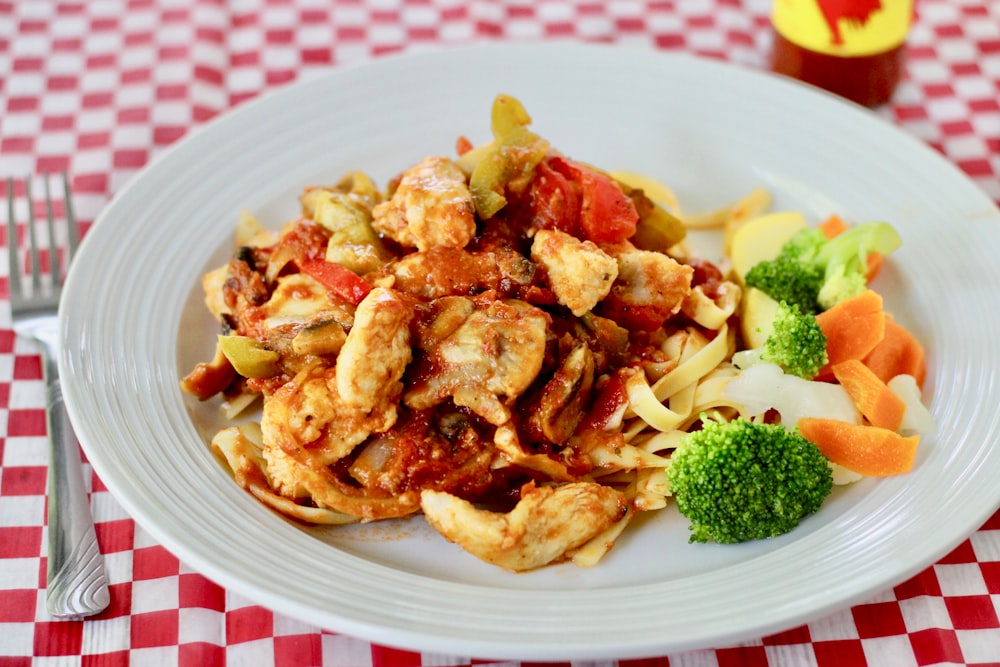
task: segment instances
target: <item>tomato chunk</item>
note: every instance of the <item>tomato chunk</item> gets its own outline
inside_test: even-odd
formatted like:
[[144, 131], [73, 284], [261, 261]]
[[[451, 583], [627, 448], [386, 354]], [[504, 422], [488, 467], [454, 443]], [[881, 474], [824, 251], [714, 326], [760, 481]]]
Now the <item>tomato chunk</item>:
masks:
[[595, 243], [615, 243], [623, 241], [632, 236], [635, 232], [639, 217], [632, 201], [610, 177], [593, 170], [582, 168], [580, 179], [583, 194], [580, 220], [583, 234]]
[[531, 187], [531, 200], [533, 223], [536, 227], [543, 229], [554, 229], [579, 237], [579, 223], [581, 203], [577, 184], [568, 177], [564, 169], [557, 169], [564, 160], [557, 158], [541, 162], [536, 168], [536, 174]]
[[[598, 244], [622, 242], [635, 233], [639, 215], [633, 202], [609, 176], [578, 162], [561, 157], [554, 157], [547, 161], [551, 168], [548, 172], [563, 175], [572, 185], [579, 198], [563, 197], [562, 201], [556, 200], [563, 208], [573, 210], [559, 215], [560, 220], [572, 220], [578, 224], [578, 229], [557, 228]], [[545, 179], [551, 178], [543, 168], [537, 177]]]

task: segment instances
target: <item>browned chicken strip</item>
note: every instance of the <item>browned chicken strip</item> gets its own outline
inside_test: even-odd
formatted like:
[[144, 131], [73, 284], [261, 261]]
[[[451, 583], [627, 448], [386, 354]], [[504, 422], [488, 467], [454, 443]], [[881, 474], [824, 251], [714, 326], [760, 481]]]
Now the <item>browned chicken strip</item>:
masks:
[[590, 482], [577, 482], [555, 487], [527, 485], [522, 489], [522, 498], [509, 513], [500, 513], [479, 509], [467, 501], [446, 493], [424, 490], [421, 496], [421, 507], [429, 523], [445, 537], [482, 560], [513, 571], [531, 570], [561, 559], [609, 527], [626, 513], [628, 505], [624, 494], [610, 487]]

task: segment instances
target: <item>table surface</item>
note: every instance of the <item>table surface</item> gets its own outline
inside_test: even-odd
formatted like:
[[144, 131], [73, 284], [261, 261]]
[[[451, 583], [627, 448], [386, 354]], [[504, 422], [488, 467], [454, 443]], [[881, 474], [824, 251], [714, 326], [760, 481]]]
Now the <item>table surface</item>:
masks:
[[[769, 0], [471, 0], [233, 0], [0, 0], [0, 179], [65, 170], [73, 179], [75, 209], [84, 228], [125, 184], [155, 156], [202, 123], [263, 92], [346, 65], [417, 47], [462, 45], [482, 41], [571, 39], [685, 52], [764, 69], [770, 47]], [[101, 547], [106, 555], [112, 594], [110, 609], [85, 621], [54, 620], [45, 612], [46, 522], [45, 403], [38, 355], [11, 332], [6, 269], [0, 279], [0, 565], [0, 665], [240, 664], [377, 666], [493, 664], [482, 657], [421, 654], [328, 631], [274, 613], [212, 583], [182, 563], [132, 521], [88, 467], [86, 478]], [[1000, 665], [1000, 517], [999, 513], [934, 566], [863, 603], [786, 632], [730, 646], [602, 665]], [[957, 165], [996, 202], [1000, 194], [1000, 0], [917, 0], [917, 17], [910, 36], [905, 77], [890, 105], [873, 111], [936, 149]]]

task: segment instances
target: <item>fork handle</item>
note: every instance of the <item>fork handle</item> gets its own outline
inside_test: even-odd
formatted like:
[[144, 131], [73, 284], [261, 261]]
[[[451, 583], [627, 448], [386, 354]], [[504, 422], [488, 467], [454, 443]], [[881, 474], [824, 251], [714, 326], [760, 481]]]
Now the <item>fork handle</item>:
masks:
[[46, 391], [46, 409], [50, 456], [48, 475], [48, 550], [46, 602], [49, 613], [56, 617], [76, 617], [93, 615], [107, 608], [110, 600], [104, 561], [99, 547], [84, 480], [80, 452], [64, 402], [56, 359], [56, 350], [51, 342], [43, 341], [42, 359]]

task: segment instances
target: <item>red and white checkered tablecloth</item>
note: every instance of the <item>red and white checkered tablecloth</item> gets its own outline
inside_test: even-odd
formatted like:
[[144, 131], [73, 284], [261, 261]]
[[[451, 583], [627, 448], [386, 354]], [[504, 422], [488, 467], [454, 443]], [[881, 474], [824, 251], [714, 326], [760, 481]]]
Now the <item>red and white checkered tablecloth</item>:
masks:
[[[66, 170], [72, 177], [78, 216], [85, 226], [124, 184], [158, 153], [207, 120], [263, 92], [347, 64], [418, 46], [458, 45], [487, 40], [576, 39], [686, 52], [763, 68], [770, 48], [769, 0], [31, 0], [0, 0], [0, 178]], [[112, 604], [106, 612], [85, 621], [55, 621], [45, 612], [46, 457], [40, 359], [12, 334], [6, 269], [0, 279], [0, 567], [0, 667], [30, 665], [248, 665], [413, 666], [491, 664], [474, 656], [422, 655], [323, 630], [274, 613], [216, 585], [185, 566], [136, 525], [88, 468], [91, 503], [111, 582]], [[863, 603], [798, 628], [731, 647], [610, 663], [625, 667], [644, 665], [811, 665], [826, 666], [1000, 665], [1000, 517], [1000, 512], [934, 566]], [[911, 35], [905, 78], [891, 104], [877, 112], [947, 156], [995, 200], [1000, 201], [1000, 0], [917, 0], [918, 17]]]

